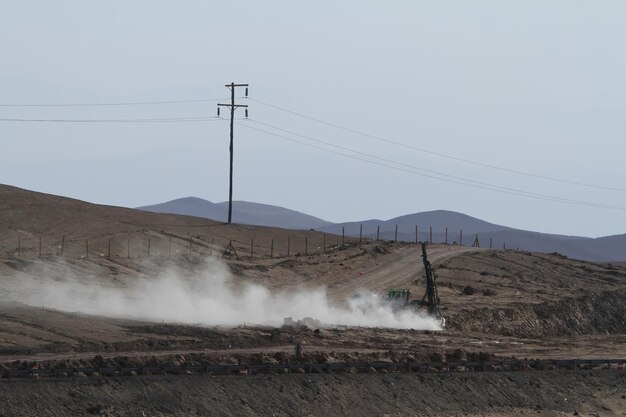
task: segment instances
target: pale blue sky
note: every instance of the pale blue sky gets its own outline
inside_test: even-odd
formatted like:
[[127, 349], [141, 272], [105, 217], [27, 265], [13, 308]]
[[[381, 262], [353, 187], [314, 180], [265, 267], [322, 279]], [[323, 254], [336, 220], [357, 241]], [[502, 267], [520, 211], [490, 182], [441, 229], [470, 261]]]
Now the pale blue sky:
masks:
[[[0, 1], [0, 104], [133, 102], [227, 97], [224, 85], [230, 81], [251, 83], [250, 97], [320, 119], [432, 151], [545, 176], [626, 189], [626, 51], [626, 3], [619, 1], [344, 1], [340, 2], [250, 1]], [[507, 226], [557, 233], [593, 236], [626, 233], [626, 211], [585, 207], [533, 199], [472, 188], [346, 158], [236, 126], [236, 199], [281, 205], [334, 221], [387, 218], [412, 212], [439, 209], [454, 210]], [[137, 206], [192, 195], [219, 202], [228, 199], [228, 123], [220, 122], [129, 124], [0, 123], [0, 183], [114, 205]], [[626, 208], [626, 192], [600, 190], [516, 175], [414, 151], [311, 122], [248, 100], [252, 119], [397, 162], [486, 183], [573, 200]], [[215, 102], [119, 107], [0, 107], [0, 118], [90, 119], [214, 116]], [[249, 126], [267, 129], [249, 120]], [[276, 132], [306, 142], [310, 140]]]

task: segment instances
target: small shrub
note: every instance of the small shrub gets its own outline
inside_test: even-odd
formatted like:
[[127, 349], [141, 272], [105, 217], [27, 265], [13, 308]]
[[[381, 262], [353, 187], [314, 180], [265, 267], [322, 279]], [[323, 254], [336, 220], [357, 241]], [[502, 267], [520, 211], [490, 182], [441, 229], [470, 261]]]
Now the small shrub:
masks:
[[470, 286], [465, 286], [462, 291], [462, 295], [472, 295], [475, 293], [475, 289], [474, 288]]

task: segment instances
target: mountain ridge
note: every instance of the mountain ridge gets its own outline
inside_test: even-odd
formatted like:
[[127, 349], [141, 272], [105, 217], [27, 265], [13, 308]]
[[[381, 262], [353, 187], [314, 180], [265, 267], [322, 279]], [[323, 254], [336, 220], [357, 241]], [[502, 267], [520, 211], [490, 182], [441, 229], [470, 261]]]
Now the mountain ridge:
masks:
[[[331, 225], [332, 223], [316, 217], [293, 210], [274, 205], [243, 201], [233, 201], [233, 218], [236, 223], [243, 224], [285, 228], [290, 229], [316, 229]], [[153, 205], [137, 207], [138, 210], [162, 213], [189, 215], [208, 218], [215, 221], [227, 222], [228, 202], [214, 203], [210, 201], [196, 197], [185, 197]]]
[[[233, 201], [233, 222], [243, 224], [276, 227], [298, 230], [314, 229], [323, 232], [354, 237], [379, 238], [387, 240], [395, 240], [397, 227], [397, 239], [403, 241], [424, 241], [428, 242], [471, 245], [477, 241], [481, 247], [505, 248], [539, 252], [557, 252], [569, 257], [593, 261], [616, 262], [626, 260], [626, 233], [594, 238], [544, 233], [513, 228], [488, 222], [463, 213], [447, 210], [435, 210], [406, 214], [386, 220], [374, 219], [336, 223], [331, 222], [297, 211], [278, 206], [244, 201]], [[138, 207], [139, 210], [188, 215], [208, 218], [217, 221], [226, 221], [228, 202], [215, 203], [196, 197], [184, 197], [159, 204]]]

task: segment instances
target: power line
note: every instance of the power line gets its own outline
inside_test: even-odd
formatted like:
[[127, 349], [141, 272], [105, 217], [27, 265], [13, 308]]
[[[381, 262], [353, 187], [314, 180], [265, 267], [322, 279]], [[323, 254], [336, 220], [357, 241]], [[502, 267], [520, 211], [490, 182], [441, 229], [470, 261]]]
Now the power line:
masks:
[[36, 119], [14, 118], [0, 118], [0, 122], [20, 122], [43, 123], [148, 123], [171, 122], [202, 122], [219, 121], [224, 120], [217, 117], [207, 116], [199, 116], [195, 117], [182, 117], [160, 118], [147, 118], [125, 119]]
[[104, 103], [73, 103], [57, 104], [53, 103], [39, 104], [0, 104], [0, 107], [85, 107], [108, 106], [125, 106], [148, 105], [178, 104], [187, 103], [215, 102], [216, 101], [224, 100], [224, 98], [209, 98], [205, 99], [199, 99], [177, 100], [155, 101], [122, 102]]
[[[272, 132], [242, 123], [237, 123], [238, 125], [292, 142], [300, 144], [327, 152], [366, 162], [372, 164], [426, 177], [470, 187], [530, 198], [567, 204], [607, 209], [626, 211], [626, 207], [616, 206], [569, 199], [505, 187], [462, 178], [423, 169], [418, 167], [387, 159], [330, 143], [322, 140], [265, 124], [270, 127], [314, 141], [329, 146], [355, 153], [363, 156], [357, 156], [343, 152], [336, 151], [320, 146], [305, 142]], [[432, 174], [420, 172], [417, 171], [424, 171], [431, 172]], [[447, 178], [433, 174], [437, 174], [449, 177]], [[257, 123], [262, 123], [257, 121], [251, 120]]]
[[[444, 173], [419, 167], [412, 165], [384, 158], [325, 141], [306, 135], [301, 134], [265, 123], [250, 119], [252, 121], [256, 123], [310, 140], [340, 149], [385, 162], [403, 166], [407, 168], [449, 178], [454, 182], [465, 185], [475, 184], [497, 191], [503, 191], [515, 193], [519, 195], [531, 196], [550, 199], [554, 201], [558, 201], [570, 203], [583, 204], [593, 204], [597, 206], [602, 206], [606, 208], [622, 208], [615, 206], [603, 205], [568, 199], [511, 188], [473, 180]], [[430, 175], [425, 175], [434, 178], [446, 180], [447, 179]]]
[[271, 108], [278, 110], [309, 120], [365, 137], [397, 146], [440, 157], [482, 167], [540, 179], [550, 181], [610, 191], [626, 192], [626, 189], [605, 186], [580, 182], [558, 178], [527, 172], [485, 163], [480, 162], [458, 157], [418, 147], [397, 141], [381, 137], [357, 130], [309, 116], [278, 106], [256, 99], [248, 97], [248, 99]]

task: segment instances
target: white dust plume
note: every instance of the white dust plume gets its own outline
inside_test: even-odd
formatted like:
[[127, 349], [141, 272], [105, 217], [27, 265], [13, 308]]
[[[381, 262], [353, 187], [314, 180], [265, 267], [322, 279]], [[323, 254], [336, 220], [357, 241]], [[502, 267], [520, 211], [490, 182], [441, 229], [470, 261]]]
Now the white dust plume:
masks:
[[38, 274], [37, 278], [21, 277], [5, 297], [34, 306], [43, 306], [60, 310], [112, 317], [206, 325], [236, 326], [244, 323], [280, 326], [286, 317], [297, 319], [309, 317], [319, 320], [323, 325], [336, 325], [397, 328], [423, 330], [441, 330], [436, 320], [420, 312], [410, 311], [393, 311], [390, 305], [372, 293], [364, 292], [340, 305], [329, 301], [325, 288], [303, 289], [296, 291], [272, 292], [262, 286], [252, 283], [234, 284], [228, 271], [220, 261], [211, 258], [202, 272], [183, 276], [179, 273], [165, 272], [154, 278], [137, 278], [123, 286], [99, 282], [94, 279], [65, 277], [53, 279]]

